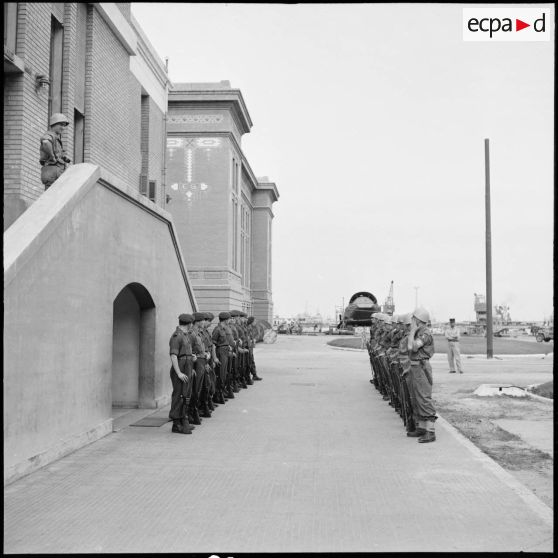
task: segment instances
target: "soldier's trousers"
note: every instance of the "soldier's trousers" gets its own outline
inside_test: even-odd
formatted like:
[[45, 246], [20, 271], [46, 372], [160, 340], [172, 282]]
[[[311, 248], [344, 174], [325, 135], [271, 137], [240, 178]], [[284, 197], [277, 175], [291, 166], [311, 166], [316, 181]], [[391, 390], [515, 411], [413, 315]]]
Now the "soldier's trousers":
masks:
[[208, 395], [207, 399], [208, 399], [212, 398], [216, 391], [216, 375], [213, 363], [209, 365], [207, 376], [208, 378]]
[[419, 363], [411, 362], [411, 369], [409, 374], [411, 375], [412, 390], [414, 397], [413, 405], [419, 422], [429, 422], [433, 423], [437, 418], [435, 409], [432, 400], [432, 370], [430, 364], [426, 359]]
[[178, 359], [180, 371], [187, 376], [188, 381], [181, 381], [178, 377], [173, 367], [171, 367], [170, 374], [173, 389], [171, 397], [171, 407], [169, 413], [170, 420], [181, 420], [186, 417], [190, 403], [192, 391], [193, 378], [192, 367], [192, 361], [191, 357], [187, 357]]
[[206, 400], [202, 398], [202, 390], [207, 387], [206, 384], [207, 381], [206, 376], [206, 370], [205, 366], [207, 361], [203, 358], [198, 357], [194, 365], [195, 372], [195, 376], [192, 388], [192, 392], [191, 403], [193, 407], [198, 407], [198, 405]]
[[248, 357], [249, 365], [249, 373], [250, 373], [254, 376], [258, 375], [257, 374], [255, 361], [253, 352], [253, 348], [249, 349]]
[[229, 346], [217, 347], [217, 357], [220, 363], [216, 368], [217, 386], [219, 390], [224, 390], [227, 383], [227, 378], [229, 363]]
[[448, 342], [448, 360], [450, 371], [456, 371], [461, 373], [462, 371], [461, 359], [459, 343], [453, 342]]
[[60, 164], [54, 165], [43, 165], [41, 169], [41, 180], [45, 187], [45, 191], [63, 174], [65, 170], [65, 166]]

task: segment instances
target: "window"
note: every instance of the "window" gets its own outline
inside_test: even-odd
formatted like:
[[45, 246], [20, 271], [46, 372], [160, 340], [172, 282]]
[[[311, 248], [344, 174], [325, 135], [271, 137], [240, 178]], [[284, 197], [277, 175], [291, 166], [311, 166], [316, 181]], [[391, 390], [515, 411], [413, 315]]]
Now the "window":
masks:
[[50, 81], [49, 96], [49, 116], [53, 114], [62, 112], [62, 86], [63, 64], [63, 25], [53, 16], [51, 16], [51, 32], [50, 55], [49, 77]]
[[76, 108], [74, 111], [74, 146], [73, 163], [75, 164], [84, 163], [84, 116]]
[[235, 195], [233, 193], [232, 200], [232, 266], [235, 271], [238, 271], [238, 201]]
[[156, 181], [154, 180], [150, 180], [149, 183], [149, 190], [148, 197], [151, 201], [155, 203], [156, 201]]
[[241, 260], [240, 269], [242, 276], [242, 285], [246, 287], [250, 287], [250, 226], [251, 214], [248, 206], [244, 202], [241, 207]]
[[16, 53], [17, 25], [17, 21], [18, 3], [4, 3], [4, 46], [12, 53]]

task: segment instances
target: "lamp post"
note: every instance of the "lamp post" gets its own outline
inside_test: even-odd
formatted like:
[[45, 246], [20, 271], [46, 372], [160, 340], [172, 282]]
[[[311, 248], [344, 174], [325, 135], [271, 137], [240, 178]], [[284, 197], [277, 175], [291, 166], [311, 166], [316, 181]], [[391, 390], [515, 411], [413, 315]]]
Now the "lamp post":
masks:
[[492, 277], [491, 254], [491, 213], [490, 190], [490, 176], [489, 153], [489, 139], [484, 139], [485, 153], [485, 210], [486, 230], [485, 234], [486, 266], [486, 289], [487, 335], [487, 359], [493, 358], [493, 327], [492, 304]]

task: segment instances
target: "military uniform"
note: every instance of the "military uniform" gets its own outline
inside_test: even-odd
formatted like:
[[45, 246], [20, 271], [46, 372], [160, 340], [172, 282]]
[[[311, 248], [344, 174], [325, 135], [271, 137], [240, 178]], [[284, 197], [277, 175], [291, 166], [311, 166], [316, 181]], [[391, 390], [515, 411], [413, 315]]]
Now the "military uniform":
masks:
[[[41, 136], [40, 141], [40, 155], [39, 160], [41, 167], [41, 180], [45, 187], [45, 191], [62, 175], [66, 168], [66, 163], [71, 161], [66, 155], [62, 143], [61, 134], [51, 129]], [[57, 124], [67, 126], [69, 123], [68, 119], [61, 113], [57, 113], [51, 116], [50, 123], [51, 128]]]
[[432, 400], [432, 370], [429, 360], [434, 353], [434, 343], [433, 338], [429, 330], [425, 324], [421, 324], [416, 331], [412, 343], [412, 348], [409, 353], [411, 368], [410, 372], [413, 394], [413, 403], [416, 407], [416, 415], [418, 419], [419, 432], [425, 432], [425, 434], [419, 438], [419, 442], [430, 441], [435, 441], [434, 430], [434, 423], [437, 418], [435, 409]]
[[201, 401], [201, 393], [205, 379], [206, 369], [205, 371], [206, 357], [205, 348], [197, 328], [189, 332], [189, 337], [193, 353], [197, 358], [194, 364], [194, 371], [195, 371], [193, 384], [189, 418], [193, 423], [199, 425], [201, 421], [198, 408]]
[[205, 312], [206, 321], [201, 331], [205, 346], [210, 355], [207, 366], [208, 384], [207, 403], [210, 411], [213, 411], [218, 403], [215, 399], [216, 389], [216, 375], [215, 371], [216, 363], [215, 365], [216, 353], [211, 336], [208, 330], [209, 323], [214, 319], [214, 314]]
[[[217, 401], [220, 403], [225, 403], [225, 397], [228, 398], [230, 386], [228, 382], [229, 353], [235, 349], [232, 343], [232, 335], [226, 326], [226, 320], [230, 318], [229, 312], [221, 312], [219, 315], [220, 322], [214, 329], [212, 333], [212, 340], [216, 349], [217, 357], [219, 361], [219, 365], [217, 365]], [[231, 391], [231, 395], [234, 397]]]
[[247, 326], [248, 330], [249, 340], [250, 340], [248, 357], [249, 363], [249, 371], [252, 375], [253, 380], [260, 381], [263, 379], [257, 375], [256, 366], [254, 356], [254, 348], [256, 344], [258, 335], [258, 331], [256, 326], [254, 322], [254, 317], [249, 317]]
[[[171, 399], [171, 407], [169, 413], [169, 417], [173, 422], [173, 432], [189, 433], [190, 428], [188, 424], [187, 414], [189, 409], [192, 391], [193, 376], [192, 359], [192, 349], [188, 335], [178, 326], [169, 341], [170, 351], [169, 355], [177, 355], [179, 368], [181, 373], [186, 375], [187, 381], [180, 380], [173, 366], [171, 366], [170, 375], [173, 388]], [[179, 317], [181, 322], [192, 323], [186, 321], [193, 317], [183, 314]]]

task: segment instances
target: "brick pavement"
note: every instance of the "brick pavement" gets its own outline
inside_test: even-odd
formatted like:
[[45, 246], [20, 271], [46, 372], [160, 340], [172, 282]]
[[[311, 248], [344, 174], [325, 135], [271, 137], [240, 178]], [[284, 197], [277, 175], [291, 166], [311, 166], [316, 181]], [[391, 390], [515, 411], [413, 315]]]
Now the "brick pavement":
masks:
[[436, 443], [423, 445], [405, 436], [401, 421], [368, 382], [369, 368], [365, 353], [334, 350], [326, 346], [324, 337], [279, 337], [277, 344], [258, 346], [255, 357], [264, 380], [240, 392], [235, 399], [222, 406], [190, 436], [170, 434], [170, 423], [160, 428], [125, 428], [5, 487], [4, 551], [9, 553], [140, 552], [181, 552], [362, 551], [552, 551], [552, 511], [515, 482], [499, 466], [458, 437], [454, 430], [440, 421]]

